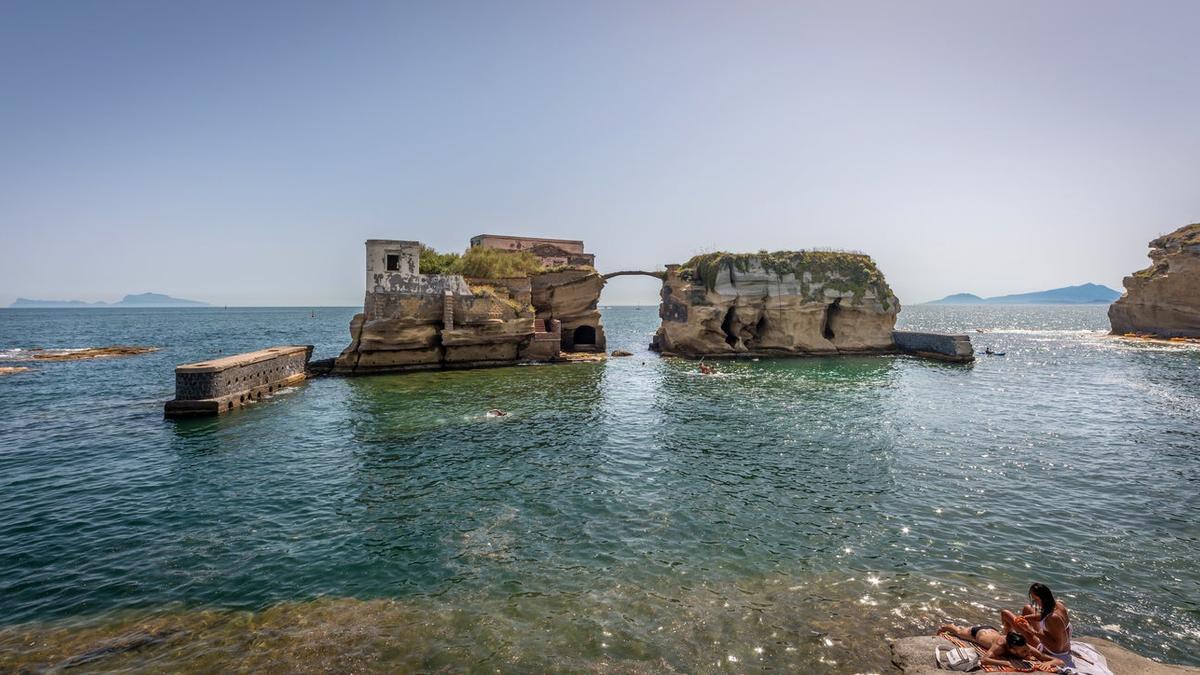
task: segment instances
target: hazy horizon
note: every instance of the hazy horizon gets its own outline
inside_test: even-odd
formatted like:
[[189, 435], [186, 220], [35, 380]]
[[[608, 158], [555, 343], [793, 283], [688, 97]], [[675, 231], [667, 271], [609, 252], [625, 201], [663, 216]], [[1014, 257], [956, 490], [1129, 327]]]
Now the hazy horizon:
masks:
[[[84, 300], [77, 298], [39, 298], [24, 296], [15, 299], [43, 302], [65, 302], [82, 301], [90, 304], [70, 306], [64, 304], [61, 308], [75, 308], [79, 309], [94, 308], [101, 309], [105, 308], [126, 309], [156, 308], [155, 304], [141, 306], [134, 304], [121, 306], [116, 304], [127, 295], [139, 295], [133, 292], [114, 299]], [[211, 303], [201, 298], [184, 298], [165, 293], [174, 300], [195, 301], [207, 303], [209, 307], [268, 308], [290, 307], [307, 308], [335, 307], [339, 308], [360, 306], [362, 302], [356, 302], [341, 304], [321, 305], [308, 303], [271, 305], [243, 304], [227, 304]], [[657, 298], [651, 301], [641, 302], [602, 302], [600, 306], [657, 306], [659, 302]], [[910, 304], [923, 304], [933, 302], [954, 295], [977, 295], [966, 291], [946, 294], [942, 297], [906, 303]], [[1060, 289], [1039, 289], [1004, 295], [1015, 295], [1033, 293]], [[1095, 304], [1097, 303], [1032, 303], [1035, 304]], [[1107, 287], [1114, 291], [1123, 292], [1122, 288]], [[610, 285], [622, 279], [619, 277], [608, 282]], [[1077, 287], [1085, 284], [1073, 284], [1069, 287]], [[980, 299], [986, 299], [997, 296], [987, 296]], [[12, 307], [0, 305], [0, 309]], [[608, 295], [607, 286], [603, 294]], [[57, 307], [46, 307], [42, 309], [59, 308]], [[144, 293], [154, 293], [152, 290]], [[657, 282], [653, 282], [657, 288]]]
[[[851, 3], [514, 3], [502, 5], [362, 3], [7, 3], [0, 7], [0, 77], [7, 99], [0, 112], [0, 307], [17, 299], [108, 301], [146, 291], [230, 306], [353, 306], [361, 303], [364, 239], [418, 239], [441, 250], [460, 251], [481, 232], [583, 239], [601, 271], [659, 268], [701, 252], [828, 247], [861, 250], [873, 256], [904, 305], [966, 292], [988, 297], [1096, 282], [1120, 291], [1122, 277], [1148, 265], [1147, 241], [1200, 218], [1200, 132], [1193, 121], [1200, 102], [1200, 51], [1194, 40], [1200, 3], [1178, 2]], [[649, 277], [611, 280], [601, 305], [656, 304], [659, 284]]]

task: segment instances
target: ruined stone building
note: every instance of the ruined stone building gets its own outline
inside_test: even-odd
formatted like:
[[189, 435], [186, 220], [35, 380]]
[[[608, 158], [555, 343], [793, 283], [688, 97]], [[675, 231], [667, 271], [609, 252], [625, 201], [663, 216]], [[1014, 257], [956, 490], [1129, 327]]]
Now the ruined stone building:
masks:
[[351, 320], [351, 343], [336, 360], [335, 371], [346, 374], [492, 366], [558, 360], [562, 351], [604, 351], [605, 339], [597, 305], [604, 280], [592, 269], [593, 255], [584, 253], [583, 242], [481, 235], [472, 239], [472, 246], [529, 251], [542, 260], [542, 268], [525, 276], [505, 278], [469, 278], [456, 274], [421, 274], [420, 269], [421, 244], [415, 241], [367, 240], [364, 310]]
[[583, 241], [484, 234], [471, 237], [470, 243], [472, 247], [482, 247], [513, 251], [527, 251], [539, 258], [545, 267], [579, 266], [594, 267], [594, 255], [584, 252]]

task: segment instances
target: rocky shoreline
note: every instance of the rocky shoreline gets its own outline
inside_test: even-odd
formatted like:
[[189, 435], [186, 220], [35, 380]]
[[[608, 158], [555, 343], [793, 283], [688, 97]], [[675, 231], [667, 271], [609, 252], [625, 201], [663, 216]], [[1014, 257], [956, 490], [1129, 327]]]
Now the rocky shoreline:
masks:
[[1124, 278], [1126, 293], [1109, 307], [1109, 316], [1113, 335], [1133, 334], [1163, 338], [1200, 337], [1200, 222], [1183, 227], [1150, 242], [1152, 266]]
[[[1126, 649], [1107, 639], [1095, 637], [1075, 638], [1094, 647], [1106, 658], [1110, 670], [1116, 675], [1194, 675], [1200, 672], [1200, 668], [1160, 663]], [[949, 647], [955, 646], [941, 638], [930, 636], [901, 638], [891, 644], [892, 663], [902, 675], [943, 675], [949, 671], [938, 669], [933, 657], [935, 647], [940, 644]]]

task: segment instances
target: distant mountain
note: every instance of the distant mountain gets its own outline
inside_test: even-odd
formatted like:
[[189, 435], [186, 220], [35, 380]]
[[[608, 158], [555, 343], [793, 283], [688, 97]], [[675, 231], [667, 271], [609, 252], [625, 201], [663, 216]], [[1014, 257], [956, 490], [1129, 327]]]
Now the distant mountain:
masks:
[[946, 297], [940, 300], [931, 302], [926, 304], [983, 304], [987, 302], [984, 298], [970, 293], [958, 293]]
[[184, 307], [209, 306], [204, 302], [175, 298], [167, 295], [155, 293], [128, 294], [121, 300], [114, 303], [96, 302], [92, 303], [76, 300], [43, 300], [19, 298], [9, 306], [15, 308], [88, 308], [111, 307]]
[[1082, 285], [1066, 287], [1043, 291], [984, 298], [968, 293], [955, 294], [926, 304], [1110, 304], [1120, 297], [1122, 293], [1102, 285], [1088, 283]]
[[124, 307], [168, 307], [191, 306], [208, 306], [206, 302], [175, 298], [163, 294], [147, 293], [126, 295], [121, 301], [113, 304], [113, 306]]

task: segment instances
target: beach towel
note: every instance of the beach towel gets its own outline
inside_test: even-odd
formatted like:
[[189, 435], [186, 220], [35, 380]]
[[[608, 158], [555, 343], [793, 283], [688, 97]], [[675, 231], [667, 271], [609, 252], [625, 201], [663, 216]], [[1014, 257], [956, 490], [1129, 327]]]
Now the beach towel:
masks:
[[[1059, 672], [1057, 667], [1053, 667], [1047, 664], [1041, 663], [1034, 664], [1020, 659], [1012, 659], [1009, 667], [990, 665], [981, 665], [980, 670], [984, 672]], [[944, 634], [939, 636], [958, 647], [974, 648], [982, 657], [989, 651], [980, 645]]]
[[1078, 675], [1113, 675], [1107, 664], [1105, 657], [1091, 645], [1077, 640], [1072, 640], [1070, 658], [1064, 659], [1072, 672]]

